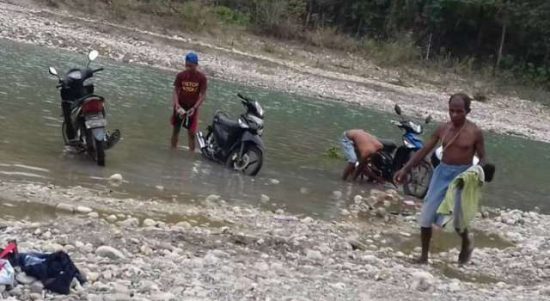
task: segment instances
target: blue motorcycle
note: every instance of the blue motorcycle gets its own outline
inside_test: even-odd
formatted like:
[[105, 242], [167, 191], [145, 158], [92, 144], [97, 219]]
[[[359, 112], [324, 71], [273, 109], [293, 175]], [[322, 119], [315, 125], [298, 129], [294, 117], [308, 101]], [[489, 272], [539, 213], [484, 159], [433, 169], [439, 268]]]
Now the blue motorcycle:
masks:
[[[424, 142], [420, 136], [423, 132], [423, 126], [413, 121], [404, 118], [400, 107], [396, 104], [395, 109], [396, 114], [400, 117], [400, 121], [392, 120], [391, 123], [404, 131], [403, 140], [403, 144], [399, 147], [393, 141], [385, 140], [381, 140], [383, 148], [371, 161], [369, 167], [372, 171], [386, 180], [393, 183], [393, 179], [394, 173], [401, 169], [412, 157], [418, 151], [424, 146]], [[433, 168], [431, 164], [428, 160], [424, 160], [411, 170], [404, 185], [404, 193], [415, 197], [422, 198], [426, 195], [433, 172]], [[428, 116], [425, 121], [427, 125], [431, 120], [431, 116]]]

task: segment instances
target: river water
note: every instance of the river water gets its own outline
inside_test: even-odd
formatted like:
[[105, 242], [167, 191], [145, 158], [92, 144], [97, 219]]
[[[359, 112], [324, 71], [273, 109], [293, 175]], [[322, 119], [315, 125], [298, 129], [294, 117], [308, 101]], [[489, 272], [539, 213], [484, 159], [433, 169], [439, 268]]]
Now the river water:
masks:
[[[117, 63], [100, 58], [92, 65], [106, 67], [95, 79], [97, 93], [107, 98], [110, 128], [120, 128], [124, 139], [107, 154], [107, 168], [98, 168], [89, 158], [64, 151], [61, 134], [59, 95], [55, 87], [56, 81], [48, 75], [47, 66], [54, 65], [60, 73], [74, 66], [81, 66], [86, 60], [84, 55], [0, 40], [0, 180], [21, 181], [35, 181], [67, 186], [79, 185], [96, 189], [106, 189], [108, 185], [106, 178], [115, 173], [121, 173], [127, 182], [115, 190], [121, 195], [173, 199], [184, 202], [203, 197], [210, 194], [219, 194], [234, 203], [258, 204], [263, 193], [272, 199], [265, 206], [282, 206], [293, 212], [313, 214], [328, 217], [333, 216], [357, 194], [370, 188], [362, 185], [343, 183], [338, 179], [345, 162], [328, 158], [327, 149], [337, 146], [343, 131], [350, 128], [363, 128], [379, 136], [400, 141], [400, 131], [389, 123], [392, 115], [356, 106], [322, 100], [311, 99], [214, 80], [210, 80], [208, 97], [200, 116], [202, 130], [206, 127], [216, 110], [224, 110], [237, 117], [243, 110], [235, 94], [239, 91], [260, 101], [266, 111], [266, 127], [264, 135], [266, 151], [264, 168], [256, 178], [245, 177], [226, 170], [221, 166], [204, 161], [198, 154], [191, 154], [183, 149], [173, 151], [168, 148], [171, 129], [169, 124], [171, 88], [175, 74], [145, 67]], [[528, 209], [538, 206], [545, 212], [550, 212], [550, 145], [501, 135], [487, 134], [487, 148], [491, 160], [497, 164], [497, 179], [485, 189], [484, 205]], [[340, 199], [334, 197], [334, 190], [344, 194]], [[182, 146], [187, 143], [182, 135]]]

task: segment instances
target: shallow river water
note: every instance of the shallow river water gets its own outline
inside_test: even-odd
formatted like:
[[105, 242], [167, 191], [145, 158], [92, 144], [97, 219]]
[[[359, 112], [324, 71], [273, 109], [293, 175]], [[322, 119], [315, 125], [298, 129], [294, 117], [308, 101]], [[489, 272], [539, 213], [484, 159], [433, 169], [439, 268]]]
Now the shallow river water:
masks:
[[[296, 213], [308, 213], [327, 217], [334, 216], [353, 196], [370, 187], [343, 183], [339, 179], [344, 162], [327, 157], [327, 149], [337, 146], [343, 131], [350, 128], [363, 128], [379, 136], [400, 142], [401, 132], [389, 123], [392, 115], [355, 106], [241, 86], [216, 80], [210, 81], [207, 101], [201, 111], [201, 129], [205, 128], [216, 110], [224, 110], [237, 117], [243, 110], [235, 94], [241, 92], [260, 101], [266, 111], [266, 127], [264, 135], [266, 150], [264, 168], [257, 178], [244, 177], [228, 171], [221, 166], [204, 161], [198, 154], [191, 154], [183, 148], [174, 152], [168, 148], [171, 128], [169, 124], [171, 91], [174, 74], [145, 67], [117, 63], [100, 58], [92, 66], [104, 66], [106, 70], [95, 77], [96, 93], [107, 98], [109, 128], [120, 128], [124, 139], [107, 154], [107, 168], [99, 168], [87, 157], [66, 152], [62, 144], [59, 95], [55, 87], [56, 81], [48, 75], [47, 67], [52, 65], [62, 72], [73, 66], [82, 66], [86, 56], [78, 54], [0, 40], [0, 180], [21, 181], [36, 181], [68, 186], [75, 185], [103, 189], [108, 186], [106, 178], [115, 173], [121, 173], [126, 181], [118, 190], [122, 195], [167, 198], [176, 197], [183, 202], [213, 194], [219, 194], [235, 203], [258, 203], [263, 193], [272, 199], [266, 206], [281, 205]], [[487, 147], [490, 158], [497, 166], [497, 179], [486, 188], [484, 204], [492, 206], [531, 209], [538, 205], [544, 212], [550, 212], [550, 145], [512, 137], [487, 134]], [[342, 191], [342, 199], [336, 200], [332, 191]], [[187, 145], [182, 134], [181, 145]]]

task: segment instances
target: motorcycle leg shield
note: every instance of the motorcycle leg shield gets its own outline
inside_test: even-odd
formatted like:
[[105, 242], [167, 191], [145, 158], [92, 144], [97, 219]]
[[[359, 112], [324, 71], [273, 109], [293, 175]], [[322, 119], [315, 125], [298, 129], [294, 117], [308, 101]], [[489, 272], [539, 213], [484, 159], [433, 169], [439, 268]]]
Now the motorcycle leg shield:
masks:
[[246, 132], [242, 135], [241, 140], [243, 144], [250, 143], [257, 145], [261, 150], [264, 150], [264, 145], [263, 141], [259, 135], [256, 135], [249, 132]]

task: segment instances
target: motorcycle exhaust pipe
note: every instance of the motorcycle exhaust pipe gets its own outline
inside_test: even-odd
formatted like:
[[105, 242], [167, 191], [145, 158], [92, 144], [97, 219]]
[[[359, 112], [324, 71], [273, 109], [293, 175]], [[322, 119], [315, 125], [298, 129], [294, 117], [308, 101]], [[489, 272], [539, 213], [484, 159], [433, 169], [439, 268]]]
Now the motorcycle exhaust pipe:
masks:
[[197, 139], [200, 149], [205, 149], [207, 146], [202, 132], [198, 132], [196, 135]]

